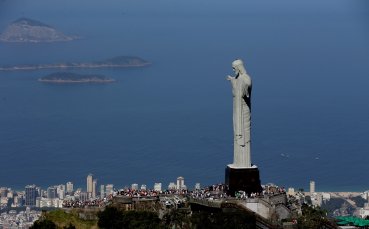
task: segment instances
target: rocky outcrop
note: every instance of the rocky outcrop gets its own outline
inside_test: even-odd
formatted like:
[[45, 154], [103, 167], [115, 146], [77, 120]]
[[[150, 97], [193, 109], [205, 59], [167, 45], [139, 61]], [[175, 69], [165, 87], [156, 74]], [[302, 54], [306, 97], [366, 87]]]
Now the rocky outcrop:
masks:
[[51, 69], [57, 69], [78, 68], [82, 69], [93, 68], [115, 68], [138, 67], [143, 67], [148, 65], [151, 63], [146, 61], [139, 57], [131, 56], [119, 56], [100, 61], [88, 62], [63, 63], [45, 64], [30, 64], [14, 65], [0, 66], [0, 71], [7, 71], [28, 70]]
[[42, 23], [38, 21], [26, 18], [21, 18], [11, 23], [7, 28], [6, 28], [4, 32], [0, 34], [0, 41], [5, 42], [31, 42], [35, 43], [42, 42], [52, 42], [69, 41], [79, 38], [75, 36], [68, 36], [48, 25]]
[[79, 74], [67, 72], [56, 72], [43, 77], [39, 79], [40, 82], [53, 83], [107, 83], [114, 82], [115, 80], [111, 78], [107, 77], [103, 75], [89, 74]]

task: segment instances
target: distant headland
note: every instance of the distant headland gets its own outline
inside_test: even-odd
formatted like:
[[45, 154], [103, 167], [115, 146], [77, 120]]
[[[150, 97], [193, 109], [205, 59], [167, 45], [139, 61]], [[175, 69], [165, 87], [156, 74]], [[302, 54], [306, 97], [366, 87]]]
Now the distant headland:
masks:
[[114, 68], [137, 67], [141, 67], [149, 65], [150, 63], [138, 57], [130, 56], [118, 56], [112, 58], [100, 61], [88, 62], [61, 63], [43, 64], [36, 64], [14, 65], [0, 66], [0, 71], [7, 71], [28, 70], [51, 69], [57, 69], [80, 68]]
[[52, 83], [110, 83], [115, 81], [114, 79], [107, 77], [103, 75], [89, 74], [80, 74], [65, 72], [56, 72], [43, 77], [37, 80], [41, 82]]
[[41, 22], [32, 19], [26, 18], [21, 18], [8, 25], [4, 32], [0, 34], [0, 41], [5, 42], [20, 42], [29, 43], [50, 42], [71, 41], [80, 38], [77, 36], [70, 36], [66, 35], [52, 27]]

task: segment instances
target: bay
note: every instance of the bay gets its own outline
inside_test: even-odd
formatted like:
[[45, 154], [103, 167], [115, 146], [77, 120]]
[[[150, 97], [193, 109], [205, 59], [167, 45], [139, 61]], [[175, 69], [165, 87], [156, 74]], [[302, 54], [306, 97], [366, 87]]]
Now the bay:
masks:
[[92, 172], [101, 184], [113, 183], [119, 187], [133, 183], [146, 184], [150, 187], [156, 182], [162, 182], [164, 186], [182, 175], [190, 188], [197, 182], [206, 185], [223, 182], [225, 166], [232, 162], [232, 106], [231, 87], [224, 77], [232, 73], [231, 62], [236, 58], [242, 58], [253, 81], [252, 136], [252, 161], [260, 167], [262, 183], [272, 182], [285, 187], [307, 188], [310, 180], [316, 180], [317, 190], [343, 190], [362, 191], [368, 188], [366, 169], [369, 159], [369, 124], [368, 87], [369, 33], [366, 23], [369, 16], [365, 1], [296, 1], [284, 0], [277, 3], [272, 1], [169, 1], [92, 1], [86, 5], [82, 0], [61, 2], [41, 0], [29, 2], [17, 0], [0, 2], [0, 30], [4, 29], [6, 24], [22, 16], [33, 18], [51, 25], [66, 33], [80, 35], [84, 39], [66, 43], [38, 44], [20, 44], [0, 43], [0, 63], [5, 64], [44, 63], [64, 61], [95, 61], [119, 55], [137, 55], [153, 63], [148, 68], [73, 70], [78, 73], [100, 73], [116, 79], [117, 83], [107, 84], [55, 85], [39, 83], [37, 79], [54, 71], [37, 71], [0, 72], [0, 185], [21, 189], [27, 184], [34, 183], [44, 187], [69, 181], [85, 189], [85, 177]]

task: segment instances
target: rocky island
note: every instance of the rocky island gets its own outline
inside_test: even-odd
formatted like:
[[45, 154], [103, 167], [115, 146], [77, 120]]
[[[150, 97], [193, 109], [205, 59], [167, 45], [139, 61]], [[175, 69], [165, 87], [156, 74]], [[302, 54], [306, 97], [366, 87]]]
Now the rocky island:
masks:
[[111, 78], [107, 77], [103, 75], [89, 74], [80, 74], [65, 72], [56, 72], [43, 77], [37, 80], [41, 82], [52, 83], [107, 83], [114, 82], [115, 80]]
[[50, 26], [38, 21], [26, 18], [21, 18], [9, 24], [3, 33], [0, 34], [0, 41], [5, 42], [30, 42], [32, 43], [45, 42], [71, 41], [79, 38], [76, 36], [68, 36]]
[[149, 65], [150, 63], [138, 57], [130, 56], [118, 56], [112, 58], [100, 61], [88, 62], [60, 63], [44, 64], [34, 64], [14, 65], [0, 66], [0, 71], [7, 71], [28, 70], [51, 69], [57, 69], [80, 68], [114, 68], [137, 67], [141, 67]]

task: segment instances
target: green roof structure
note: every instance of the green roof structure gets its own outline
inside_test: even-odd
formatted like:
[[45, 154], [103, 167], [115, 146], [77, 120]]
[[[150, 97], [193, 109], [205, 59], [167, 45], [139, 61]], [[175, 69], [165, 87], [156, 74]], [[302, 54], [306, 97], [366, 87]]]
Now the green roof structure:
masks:
[[335, 219], [339, 220], [340, 221], [336, 223], [339, 225], [352, 225], [362, 227], [369, 226], [369, 220], [367, 220], [351, 216], [340, 216]]

